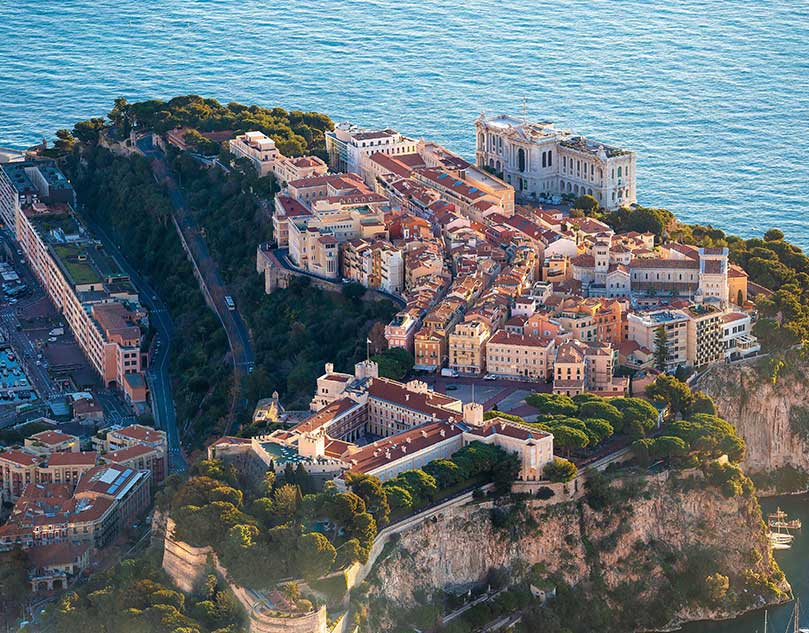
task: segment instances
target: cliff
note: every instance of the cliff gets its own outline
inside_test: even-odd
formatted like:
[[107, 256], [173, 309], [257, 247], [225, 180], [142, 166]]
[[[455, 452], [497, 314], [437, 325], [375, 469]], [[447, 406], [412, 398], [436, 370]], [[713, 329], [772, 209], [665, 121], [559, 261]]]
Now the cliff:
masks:
[[790, 356], [773, 383], [772, 370], [764, 358], [753, 364], [719, 365], [711, 368], [698, 382], [698, 387], [713, 398], [721, 416], [733, 424], [747, 445], [747, 452], [743, 467], [748, 474], [764, 473], [791, 466], [802, 471], [809, 471], [809, 406], [805, 393], [809, 384], [809, 363]]
[[[549, 581], [574, 588], [582, 600], [604, 601], [613, 620], [604, 632], [671, 628], [690, 620], [726, 617], [782, 599], [789, 588], [769, 549], [758, 503], [752, 493], [728, 499], [708, 484], [698, 470], [687, 475], [663, 475], [619, 481], [609, 488], [603, 508], [595, 511], [585, 499], [556, 505], [533, 499], [523, 504], [492, 508], [490, 503], [456, 508], [401, 535], [385, 555], [381, 555], [367, 583], [371, 630], [386, 630], [407, 621], [422, 595], [422, 605], [435, 600], [435, 590], [459, 593], [484, 580], [493, 568], [507, 571], [510, 582], [518, 582], [539, 570]], [[706, 600], [706, 576], [718, 573], [729, 578], [729, 590], [709, 604]]]

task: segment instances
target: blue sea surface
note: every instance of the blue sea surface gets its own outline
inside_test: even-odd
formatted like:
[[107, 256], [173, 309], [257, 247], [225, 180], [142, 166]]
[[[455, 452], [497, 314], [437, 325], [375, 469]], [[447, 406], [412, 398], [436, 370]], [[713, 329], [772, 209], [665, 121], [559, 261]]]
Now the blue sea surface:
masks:
[[473, 120], [479, 112], [522, 114], [524, 97], [529, 117], [552, 120], [595, 138], [638, 150], [638, 198], [642, 204], [666, 206], [688, 221], [709, 223], [748, 237], [777, 225], [802, 246], [809, 246], [809, 223], [805, 220], [809, 168], [809, 2], [732, 0], [659, 2], [644, 0], [516, 0], [511, 2], [414, 0], [257, 1], [253, 0], [0, 0], [0, 146], [28, 146], [81, 119], [106, 114], [114, 98], [123, 94], [131, 100], [195, 93], [223, 100], [326, 112], [336, 120], [348, 119], [364, 125], [390, 125], [412, 135], [434, 139], [471, 158], [474, 150]]

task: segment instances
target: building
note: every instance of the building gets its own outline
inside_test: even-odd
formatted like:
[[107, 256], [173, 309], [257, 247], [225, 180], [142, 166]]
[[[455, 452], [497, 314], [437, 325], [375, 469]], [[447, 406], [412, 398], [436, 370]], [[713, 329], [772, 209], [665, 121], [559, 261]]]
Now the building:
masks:
[[258, 131], [250, 131], [229, 140], [229, 149], [236, 159], [245, 158], [251, 162], [259, 176], [264, 176], [272, 172], [274, 164], [282, 156], [278, 150], [274, 141], [263, 133]]
[[342, 255], [342, 278], [354, 281], [368, 288], [378, 289], [391, 294], [400, 295], [404, 289], [404, 264], [402, 251], [387, 240], [380, 239], [372, 240], [359, 239], [345, 242], [341, 245]]
[[572, 396], [587, 392], [603, 396], [625, 396], [628, 391], [629, 381], [627, 377], [617, 377], [613, 375], [615, 363], [615, 351], [610, 344], [584, 343], [577, 340], [570, 340], [561, 344], [558, 349], [554, 365], [553, 393]]
[[75, 193], [72, 186], [52, 161], [15, 161], [0, 165], [0, 219], [16, 236], [16, 218], [21, 209], [39, 203], [73, 205], [75, 201]]
[[40, 202], [19, 209], [16, 218], [17, 239], [33, 271], [57, 309], [62, 312], [83, 352], [106, 385], [120, 388], [129, 400], [142, 408], [146, 400], [143, 361], [140, 347], [143, 339], [142, 326], [147, 315], [140, 305], [137, 293], [128, 276], [106, 251], [101, 243], [91, 238], [66, 204], [47, 206]]
[[69, 452], [80, 452], [80, 446], [79, 437], [53, 430], [44, 430], [29, 437], [24, 439], [24, 448], [27, 452], [43, 456], [54, 453]]
[[497, 376], [518, 379], [544, 381], [550, 380], [553, 375], [553, 365], [555, 357], [555, 342], [553, 338], [537, 337], [521, 334], [517, 334], [504, 330], [499, 330], [486, 342], [486, 367], [488, 372]]
[[56, 452], [52, 454], [38, 454], [16, 448], [0, 453], [0, 483], [3, 500], [12, 502], [17, 500], [24, 492], [29, 484], [50, 483], [66, 484], [74, 488], [82, 475], [97, 465], [97, 452]]
[[167, 437], [164, 431], [138, 424], [134, 424], [124, 427], [112, 427], [102, 431], [93, 438], [94, 448], [100, 453], [104, 461], [137, 470], [146, 470], [150, 472], [153, 485], [160, 485], [168, 475], [168, 450]]
[[757, 340], [752, 334], [752, 324], [750, 315], [739, 312], [731, 312], [722, 315], [722, 338], [725, 360], [735, 360], [755, 354], [760, 351], [760, 345]]
[[362, 175], [366, 169], [366, 163], [372, 155], [378, 153], [390, 156], [399, 156], [417, 153], [418, 144], [416, 140], [408, 138], [392, 129], [372, 130], [364, 129], [347, 122], [341, 122], [336, 125], [333, 130], [325, 132], [326, 149], [329, 156], [329, 166], [333, 172], [350, 172]]
[[634, 152], [596, 142], [555, 127], [549, 122], [529, 122], [505, 115], [489, 118], [482, 114], [476, 120], [476, 162], [479, 167], [492, 169], [516, 189], [517, 196], [522, 199], [530, 198], [540, 200], [557, 198], [563, 195], [592, 195], [605, 208], [612, 209], [636, 203], [635, 169], [636, 157]]
[[666, 332], [667, 348], [667, 358], [665, 370], [672, 371], [681, 366], [688, 365], [688, 327], [689, 317], [685, 312], [678, 310], [655, 310], [657, 311], [629, 313], [627, 318], [628, 322], [628, 338], [642, 348], [653, 353], [656, 348], [656, 341], [657, 333], [661, 328]]
[[367, 431], [374, 436], [388, 437], [430, 421], [439, 420], [460, 420], [462, 416], [462, 405], [461, 401], [449, 396], [429, 390], [426, 384], [420, 381], [414, 380], [405, 384], [385, 378], [375, 378], [369, 382], [367, 389], [368, 424]]
[[457, 324], [449, 337], [449, 367], [463, 374], [479, 375], [485, 371], [486, 365], [486, 355], [485, 346], [491, 335], [490, 325], [482, 319], [473, 319]]
[[714, 306], [706, 304], [695, 304], [684, 310], [689, 317], [688, 324], [688, 364], [698, 368], [724, 360], [723, 327], [723, 311]]

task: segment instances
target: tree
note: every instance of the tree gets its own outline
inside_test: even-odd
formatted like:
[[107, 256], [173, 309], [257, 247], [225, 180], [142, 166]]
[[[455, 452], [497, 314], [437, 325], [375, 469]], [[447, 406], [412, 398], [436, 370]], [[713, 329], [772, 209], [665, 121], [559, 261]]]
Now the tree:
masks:
[[460, 482], [463, 478], [460, 469], [456, 463], [447, 459], [438, 459], [430, 462], [424, 466], [423, 470], [435, 478], [440, 488], [448, 488]]
[[285, 484], [274, 491], [273, 504], [278, 515], [285, 519], [291, 518], [297, 512], [298, 504], [299, 488], [295, 485], [289, 484]]
[[71, 152], [76, 142], [76, 140], [70, 130], [64, 129], [59, 129], [56, 133], [57, 140], [55, 142], [55, 146], [60, 152], [67, 153]]
[[336, 550], [324, 535], [316, 532], [310, 532], [299, 537], [296, 544], [295, 563], [296, 569], [308, 580], [313, 580], [322, 576], [330, 570], [336, 559]]
[[714, 604], [720, 603], [725, 597], [729, 589], [729, 579], [728, 577], [717, 572], [705, 578], [705, 586], [708, 599]]
[[687, 454], [688, 448], [687, 444], [679, 437], [667, 436], [660, 436], [654, 439], [650, 452], [651, 456], [663, 459], [667, 462], [671, 463], [683, 457]]
[[646, 388], [646, 395], [654, 402], [665, 404], [669, 406], [673, 414], [685, 415], [694, 400], [690, 389], [687, 384], [676, 379], [675, 377], [664, 374], [657, 377], [656, 381]]
[[91, 118], [91, 119], [79, 122], [74, 125], [73, 132], [73, 136], [84, 144], [97, 144], [101, 130], [104, 129], [104, 118]]
[[593, 195], [581, 195], [576, 198], [573, 203], [573, 208], [583, 210], [586, 214], [590, 215], [600, 207], [598, 201]]
[[366, 288], [360, 284], [355, 282], [351, 282], [343, 285], [342, 290], [342, 294], [348, 299], [352, 301], [359, 301], [366, 294]]
[[668, 337], [666, 331], [665, 326], [661, 325], [655, 329], [654, 344], [654, 364], [657, 369], [664, 372], [667, 368], [669, 352], [668, 345]]
[[562, 449], [568, 457], [572, 450], [576, 450], [586, 448], [589, 444], [589, 439], [586, 433], [582, 430], [565, 425], [553, 427], [554, 445]]
[[392, 509], [408, 511], [412, 509], [413, 505], [413, 497], [409, 490], [403, 486], [386, 484], [385, 489], [388, 501]]
[[365, 503], [367, 509], [374, 517], [377, 523], [382, 526], [386, 525], [389, 519], [390, 507], [387, 494], [381, 482], [378, 478], [371, 475], [354, 473], [347, 471], [345, 477], [350, 490], [358, 495]]
[[30, 584], [28, 580], [28, 570], [29, 562], [27, 553], [18, 546], [9, 551], [0, 552], [0, 586], [2, 590], [0, 594], [0, 604], [4, 613], [9, 613], [17, 617], [22, 613], [23, 607], [29, 596], [30, 590]]
[[764, 240], [768, 242], [780, 241], [784, 239], [784, 234], [781, 230], [774, 228], [770, 228], [764, 235]]
[[566, 459], [556, 457], [544, 467], [543, 475], [549, 480], [553, 482], [568, 482], [574, 479], [577, 475], [577, 467], [570, 461]]
[[552, 415], [567, 415], [572, 416], [576, 415], [578, 408], [576, 404], [570, 397], [563, 395], [540, 393], [535, 393], [526, 397], [526, 403], [531, 406], [537, 408], [541, 414]]
[[687, 412], [688, 417], [701, 413], [712, 415], [717, 415], [717, 409], [713, 399], [702, 391], [693, 391], [692, 394], [693, 400]]
[[380, 377], [390, 378], [396, 380], [403, 380], [412, 369], [414, 365], [414, 357], [405, 348], [396, 347], [385, 350], [371, 357], [371, 359], [378, 364], [379, 372]]

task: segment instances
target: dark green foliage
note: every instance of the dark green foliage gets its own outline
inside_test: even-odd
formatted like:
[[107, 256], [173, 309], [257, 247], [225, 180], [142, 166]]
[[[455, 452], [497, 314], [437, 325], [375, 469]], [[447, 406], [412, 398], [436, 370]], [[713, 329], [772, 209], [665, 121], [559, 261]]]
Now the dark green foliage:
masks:
[[552, 482], [568, 482], [575, 478], [578, 472], [576, 466], [568, 460], [557, 457], [552, 461], [546, 465], [543, 473], [546, 478]]
[[406, 349], [397, 347], [388, 349], [373, 356], [372, 360], [378, 364], [379, 368], [379, 376], [401, 381], [403, 380], [414, 366], [414, 357]]
[[167, 577], [153, 561], [144, 558], [136, 560], [128, 559], [108, 570], [94, 574], [87, 583], [63, 595], [58, 601], [48, 608], [47, 621], [57, 633], [72, 633], [79, 630], [88, 633], [116, 633], [120, 631], [130, 631], [140, 633], [162, 633], [176, 631], [195, 633], [222, 631], [233, 633], [242, 630], [244, 616], [238, 603], [229, 591], [220, 586], [215, 576], [211, 576], [198, 593], [188, 597], [172, 589]]

